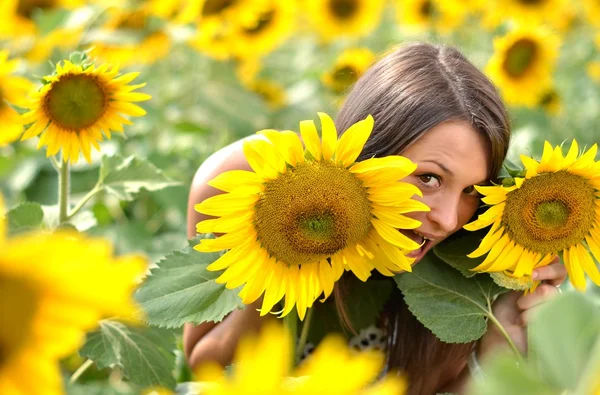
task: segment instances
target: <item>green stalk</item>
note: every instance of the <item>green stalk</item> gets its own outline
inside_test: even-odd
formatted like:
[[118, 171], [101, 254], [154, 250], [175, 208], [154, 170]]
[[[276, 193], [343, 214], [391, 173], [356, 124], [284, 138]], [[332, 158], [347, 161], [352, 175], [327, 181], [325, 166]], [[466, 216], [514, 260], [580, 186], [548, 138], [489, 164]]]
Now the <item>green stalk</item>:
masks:
[[505, 338], [507, 342], [515, 354], [519, 361], [519, 362], [523, 362], [523, 356], [510, 337], [503, 326], [502, 325], [496, 318], [493, 314], [489, 314], [489, 316], [488, 316], [491, 321], [498, 329]]
[[[298, 321], [297, 312], [294, 307], [291, 312], [284, 317], [283, 318], [285, 328], [288, 332], [292, 341], [294, 345], [297, 338], [297, 331]], [[296, 366], [296, 351], [294, 347], [292, 347], [292, 351], [291, 360], [293, 365], [291, 366]]]
[[59, 169], [58, 176], [58, 194], [59, 216], [59, 225], [68, 220], [69, 195], [70, 185], [70, 171], [69, 162], [64, 160], [64, 153], [63, 155], [63, 159]]
[[75, 206], [71, 212], [69, 212], [67, 216], [67, 220], [68, 220], [75, 216], [92, 197], [102, 190], [102, 187], [98, 187], [98, 183], [94, 188], [87, 193]]
[[69, 384], [73, 384], [88, 368], [92, 366], [94, 362], [92, 360], [88, 359], [70, 376], [69, 380]]
[[310, 328], [311, 321], [313, 312], [313, 308], [309, 308], [306, 315], [303, 323], [301, 332], [296, 351], [296, 358], [300, 358], [304, 350], [307, 340]]

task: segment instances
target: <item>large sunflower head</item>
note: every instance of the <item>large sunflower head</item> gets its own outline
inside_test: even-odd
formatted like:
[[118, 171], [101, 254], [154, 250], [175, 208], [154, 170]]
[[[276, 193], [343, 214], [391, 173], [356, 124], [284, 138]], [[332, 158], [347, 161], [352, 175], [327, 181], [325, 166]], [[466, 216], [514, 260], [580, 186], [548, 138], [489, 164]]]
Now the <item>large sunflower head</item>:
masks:
[[494, 40], [495, 51], [488, 63], [486, 70], [489, 76], [499, 88], [508, 104], [534, 107], [551, 87], [552, 83], [552, 73], [558, 53], [559, 43], [559, 37], [540, 27], [525, 28], [521, 27], [500, 38]]
[[337, 59], [332, 69], [321, 77], [324, 84], [337, 94], [341, 94], [347, 91], [364, 73], [374, 62], [376, 58], [373, 52], [365, 48], [352, 48], [344, 51]]
[[17, 60], [8, 60], [8, 51], [0, 51], [0, 125], [2, 125], [0, 132], [0, 147], [18, 139], [23, 129], [23, 123], [19, 115], [10, 105], [26, 106], [27, 101], [27, 94], [33, 85], [29, 80], [18, 76], [12, 75], [17, 65]]
[[404, 254], [419, 247], [416, 243], [397, 230], [420, 227], [420, 222], [406, 217], [404, 213], [429, 210], [425, 205], [409, 198], [422, 193], [414, 185], [398, 181], [414, 171], [416, 165], [404, 157], [392, 156], [355, 162], [372, 130], [374, 120], [371, 116], [351, 126], [338, 141], [333, 119], [321, 112], [322, 142], [312, 121], [301, 121], [300, 128], [305, 150], [299, 137], [293, 132], [262, 131], [260, 137], [246, 141], [244, 145], [245, 155], [253, 171], [232, 171], [223, 173], [208, 184], [228, 193], [212, 197], [195, 206], [197, 211], [220, 218], [200, 222], [197, 227], [198, 233], [226, 233], [219, 238], [202, 240], [195, 248], [202, 252], [231, 250], [209, 266], [209, 270], [226, 270], [217, 280], [232, 289], [245, 283], [240, 295], [245, 303], [251, 303], [265, 292], [261, 313], [266, 315], [285, 294], [285, 304], [282, 315], [288, 314], [296, 304], [300, 319], [321, 293], [327, 298], [344, 270], [351, 270], [364, 282], [374, 268], [388, 277], [401, 270], [411, 271], [411, 259]]
[[308, 0], [306, 4], [311, 20], [312, 24], [322, 37], [326, 41], [335, 39], [340, 36], [351, 37], [356, 37], [363, 36], [369, 33], [378, 26], [386, 2], [382, 0]]
[[42, 134], [37, 147], [47, 145], [47, 156], [56, 155], [61, 148], [64, 161], [77, 162], [80, 152], [82, 152], [87, 161], [91, 162], [91, 145], [99, 149], [98, 142], [102, 140], [104, 134], [107, 138], [111, 138], [111, 131], [123, 132], [123, 125], [132, 123], [121, 115], [140, 116], [145, 114], [145, 110], [132, 103], [150, 99], [149, 95], [132, 91], [146, 84], [128, 85], [140, 73], [131, 73], [119, 75], [118, 69], [105, 64], [98, 67], [94, 65], [85, 66], [65, 61], [58, 64], [54, 75], [44, 77], [46, 83], [38, 92], [34, 93], [29, 112], [23, 115], [23, 123], [31, 124], [21, 139], [28, 139]]
[[[85, 333], [95, 327], [100, 319], [116, 315], [129, 316], [135, 311], [132, 294], [136, 282], [145, 270], [145, 263], [138, 257], [114, 258], [109, 244], [104, 241], [86, 238], [79, 234], [67, 232], [31, 234], [5, 239], [4, 219], [0, 218], [0, 311], [4, 323], [0, 327], [0, 394], [63, 394], [62, 379], [58, 364], [59, 360], [75, 352], [85, 338]], [[5, 212], [0, 198], [0, 214]], [[35, 377], [35, 380], [25, 380], [24, 377]]]
[[331, 394], [335, 395], [362, 394], [378, 395], [391, 394], [402, 395], [407, 388], [404, 379], [394, 375], [388, 375], [376, 382], [384, 364], [384, 356], [377, 351], [353, 352], [342, 338], [334, 335], [324, 339], [306, 361], [298, 369], [292, 370], [292, 339], [283, 327], [271, 324], [264, 328], [258, 337], [247, 337], [242, 340], [236, 352], [231, 376], [225, 376], [220, 368], [213, 365], [202, 366], [197, 373], [197, 378], [204, 384], [202, 392], [211, 395], [246, 393], [273, 395], [280, 394]]
[[509, 187], [505, 186], [475, 187], [485, 196], [482, 200], [491, 207], [475, 221], [464, 226], [468, 230], [476, 230], [493, 225], [477, 250], [468, 256], [478, 257], [488, 253], [486, 259], [474, 271], [504, 271], [516, 277], [531, 275], [533, 269], [548, 264], [557, 254], [561, 253], [572, 284], [579, 289], [585, 289], [585, 272], [596, 284], [600, 285], [600, 273], [588, 250], [600, 261], [600, 162], [595, 161], [597, 144], [580, 156], [577, 144], [574, 140], [565, 157], [560, 146], [555, 148], [546, 142], [541, 160], [537, 161], [525, 156], [521, 157], [526, 169], [526, 175], [515, 179], [515, 185]]

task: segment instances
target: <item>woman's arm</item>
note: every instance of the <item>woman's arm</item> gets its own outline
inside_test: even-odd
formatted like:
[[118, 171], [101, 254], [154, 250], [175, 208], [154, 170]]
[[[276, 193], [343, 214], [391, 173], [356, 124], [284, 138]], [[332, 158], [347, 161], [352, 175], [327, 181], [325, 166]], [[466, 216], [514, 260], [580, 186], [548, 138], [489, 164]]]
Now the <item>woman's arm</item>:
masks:
[[[242, 310], [237, 310], [231, 313], [220, 323], [209, 322], [198, 325], [186, 324], [183, 333], [183, 343], [185, 356], [191, 368], [195, 368], [200, 364], [207, 361], [215, 361], [225, 366], [231, 363], [237, 343], [242, 335], [251, 331], [257, 331], [265, 320], [259, 317], [257, 310], [260, 306], [261, 298], [258, 301]], [[219, 174], [231, 170], [251, 170], [243, 154], [243, 139], [226, 147], [212, 155], [202, 164], [196, 173], [191, 186], [188, 202], [187, 221], [187, 235], [189, 239], [196, 237], [196, 223], [211, 217], [198, 213], [194, 209], [195, 204], [223, 192], [208, 185], [209, 181]]]

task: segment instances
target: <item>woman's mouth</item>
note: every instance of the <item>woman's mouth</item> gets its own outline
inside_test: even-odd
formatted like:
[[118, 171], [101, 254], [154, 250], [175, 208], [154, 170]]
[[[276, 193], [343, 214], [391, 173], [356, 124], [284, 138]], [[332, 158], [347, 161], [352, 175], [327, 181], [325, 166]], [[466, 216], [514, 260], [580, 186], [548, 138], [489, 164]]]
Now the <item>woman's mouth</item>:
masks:
[[407, 257], [415, 258], [415, 262], [421, 259], [425, 254], [433, 245], [434, 240], [427, 237], [413, 230], [408, 230], [404, 229], [400, 231], [401, 233], [417, 243], [421, 246], [417, 249], [407, 254]]

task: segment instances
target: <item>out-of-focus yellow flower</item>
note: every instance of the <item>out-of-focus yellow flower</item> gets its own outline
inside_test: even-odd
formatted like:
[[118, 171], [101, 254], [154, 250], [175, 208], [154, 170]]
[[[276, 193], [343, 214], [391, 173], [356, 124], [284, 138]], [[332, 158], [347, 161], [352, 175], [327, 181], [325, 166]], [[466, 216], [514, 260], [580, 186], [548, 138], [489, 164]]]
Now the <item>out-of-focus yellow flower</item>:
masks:
[[284, 87], [280, 84], [274, 81], [263, 79], [255, 79], [245, 84], [247, 88], [260, 96], [265, 102], [270, 109], [275, 110], [279, 109], [286, 105], [287, 99]]
[[376, 57], [374, 53], [368, 49], [364, 48], [351, 48], [345, 50], [337, 59], [333, 67], [321, 77], [324, 84], [337, 94], [341, 94], [347, 91], [364, 73], [375, 61]]
[[562, 108], [561, 98], [555, 88], [551, 88], [544, 93], [539, 101], [538, 106], [543, 109], [548, 113], [552, 115], [558, 115]]
[[[116, 315], [129, 316], [137, 312], [131, 295], [136, 282], [146, 269], [145, 261], [139, 257], [130, 256], [115, 258], [110, 245], [104, 241], [90, 238], [74, 232], [41, 233], [31, 234], [6, 239], [4, 218], [0, 224], [0, 313], [4, 321], [0, 328], [0, 393], [15, 395], [41, 394], [58, 395], [63, 393], [63, 384], [58, 361], [72, 353], [82, 344], [86, 332], [95, 328], [99, 319]], [[4, 207], [0, 200], [0, 213], [4, 213]]]
[[233, 372], [230, 377], [225, 376], [220, 368], [213, 365], [202, 366], [198, 371], [196, 376], [203, 384], [202, 393], [209, 395], [257, 394], [270, 395], [311, 395], [318, 394], [341, 395], [389, 395], [402, 395], [406, 389], [406, 382], [401, 377], [389, 375], [377, 382], [377, 378], [383, 367], [385, 357], [377, 351], [370, 351], [358, 353], [351, 351], [341, 337], [331, 336], [322, 341], [315, 351], [296, 371], [292, 371], [292, 344], [290, 336], [279, 326], [271, 324], [264, 328], [258, 338], [245, 337], [239, 344], [233, 365]]
[[379, 24], [385, 4], [385, 0], [306, 0], [303, 6], [307, 11], [306, 15], [313, 26], [324, 40], [327, 41], [342, 37], [358, 37], [366, 35], [375, 29]]
[[55, 74], [44, 77], [47, 84], [33, 94], [33, 98], [29, 106], [30, 111], [23, 115], [23, 124], [31, 124], [21, 139], [28, 139], [42, 134], [37, 148], [47, 145], [47, 156], [56, 155], [59, 150], [63, 150], [63, 160], [76, 163], [81, 151], [88, 162], [91, 162], [91, 147], [99, 148], [98, 142], [103, 139], [103, 133], [107, 138], [111, 138], [111, 130], [123, 133], [123, 125], [132, 123], [121, 115], [140, 116], [145, 115], [145, 111], [133, 103], [150, 99], [149, 95], [132, 91], [146, 84], [127, 85], [140, 74], [132, 73], [120, 75], [117, 69], [105, 64], [98, 67], [94, 65], [87, 66], [77, 65], [67, 61], [57, 64]]
[[576, 14], [575, 3], [567, 0], [539, 0], [535, 1], [519, 0], [490, 0], [488, 4], [484, 9], [484, 19], [487, 25], [495, 27], [506, 21], [513, 21], [518, 24], [532, 26], [549, 25], [555, 28], [565, 29], [569, 27], [570, 23]]
[[600, 3], [595, 0], [582, 0], [583, 7], [583, 11], [584, 15], [588, 22], [597, 27], [600, 27]]
[[50, 10], [64, 8], [72, 9], [83, 4], [83, 0], [2, 0], [0, 3], [0, 13], [2, 20], [0, 24], [0, 38], [13, 37], [15, 38], [25, 36], [37, 34], [37, 29], [33, 20], [33, 15], [37, 9]]
[[518, 105], [533, 107], [539, 103], [543, 96], [552, 86], [552, 75], [557, 57], [560, 44], [559, 37], [541, 27], [520, 27], [511, 31], [504, 36], [494, 39], [494, 53], [487, 64], [486, 71], [489, 76], [499, 88], [506, 102], [511, 105]]
[[58, 48], [66, 51], [74, 49], [79, 42], [82, 34], [82, 28], [60, 28], [52, 31], [43, 36], [36, 37], [30, 50], [28, 51], [26, 56], [28, 60], [35, 62], [41, 62], [47, 60], [50, 56], [55, 48]]
[[31, 82], [25, 78], [13, 75], [14, 70], [17, 66], [17, 60], [8, 60], [9, 55], [8, 51], [0, 51], [0, 146], [3, 146], [18, 139], [23, 130], [23, 122], [20, 116], [10, 104], [22, 107], [27, 106], [27, 95], [33, 86]]
[[593, 61], [588, 64], [586, 69], [587, 73], [590, 77], [591, 78], [597, 82], [600, 82], [600, 61]]
[[255, 11], [254, 18], [251, 22], [237, 23], [232, 22], [233, 26], [231, 43], [234, 47], [235, 57], [242, 58], [252, 58], [263, 55], [270, 52], [285, 41], [295, 29], [295, 2], [291, 1], [265, 0], [257, 4]]
[[262, 0], [183, 0], [183, 6], [177, 20], [184, 23], [195, 22], [201, 26], [205, 23], [217, 22], [218, 23], [231, 22], [252, 23], [255, 17], [256, 7]]
[[449, 33], [460, 25], [470, 13], [477, 11], [471, 6], [470, 2], [466, 2], [458, 0], [396, 0], [396, 16], [401, 29], [415, 33], [426, 31], [432, 29], [442, 33]]

